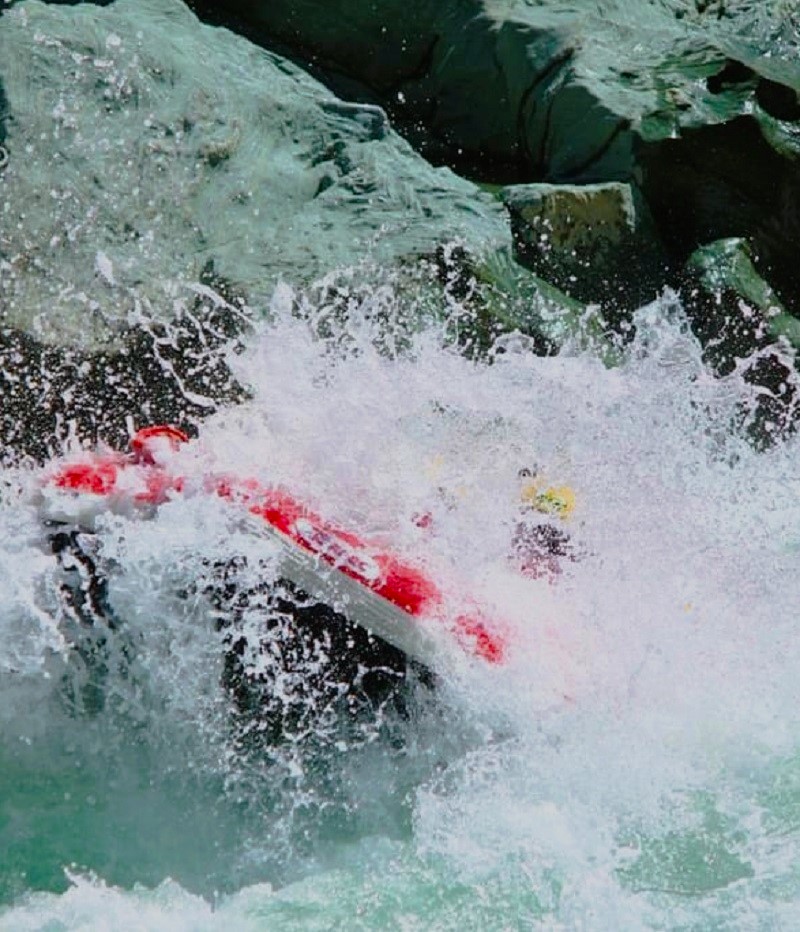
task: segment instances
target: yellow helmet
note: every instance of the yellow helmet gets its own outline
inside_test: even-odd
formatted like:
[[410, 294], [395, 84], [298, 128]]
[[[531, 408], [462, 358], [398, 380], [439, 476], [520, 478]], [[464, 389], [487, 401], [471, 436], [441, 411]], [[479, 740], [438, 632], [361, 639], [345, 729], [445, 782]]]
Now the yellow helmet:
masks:
[[566, 485], [558, 486], [543, 487], [538, 481], [534, 480], [525, 484], [522, 488], [520, 495], [521, 502], [545, 514], [555, 515], [561, 518], [568, 518], [574, 510], [576, 505], [576, 497], [572, 488]]

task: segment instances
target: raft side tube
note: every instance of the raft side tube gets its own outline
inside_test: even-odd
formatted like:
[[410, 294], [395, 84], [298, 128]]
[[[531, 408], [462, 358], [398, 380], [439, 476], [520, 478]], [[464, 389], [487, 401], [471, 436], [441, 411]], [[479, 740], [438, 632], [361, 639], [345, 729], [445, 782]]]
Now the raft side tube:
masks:
[[[496, 665], [506, 658], [506, 632], [502, 626], [490, 620], [467, 599], [450, 598], [421, 567], [330, 522], [282, 488], [262, 485], [257, 480], [211, 475], [202, 482], [202, 491], [241, 507], [247, 528], [279, 545], [281, 574], [305, 591], [427, 667], [450, 634], [466, 652]], [[64, 463], [49, 473], [42, 488], [41, 511], [46, 520], [94, 529], [97, 516], [105, 512], [146, 515], [173, 496], [191, 492], [183, 477], [172, 475], [149, 454], [136, 449], [132, 457], [113, 452]], [[162, 442], [161, 429], [153, 435]]]

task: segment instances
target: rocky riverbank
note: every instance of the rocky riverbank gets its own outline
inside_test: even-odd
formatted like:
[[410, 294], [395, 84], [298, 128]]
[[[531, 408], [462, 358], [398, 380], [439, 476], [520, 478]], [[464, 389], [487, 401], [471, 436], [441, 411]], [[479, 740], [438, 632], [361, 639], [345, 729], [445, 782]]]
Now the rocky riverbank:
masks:
[[[206, 1], [193, 3], [204, 24], [179, 0], [119, 0], [107, 5], [63, 5], [21, 0], [0, 17], [0, 318], [5, 329], [2, 376], [5, 396], [42, 397], [15, 371], [41, 368], [43, 347], [58, 343], [79, 360], [126, 353], [131, 332], [191, 316], [202, 277], [212, 275], [247, 317], [267, 314], [278, 282], [323, 298], [340, 317], [362, 306], [365, 289], [384, 288], [383, 313], [405, 331], [446, 316], [456, 303], [463, 311], [457, 339], [465, 350], [482, 352], [503, 331], [522, 329], [541, 353], [577, 336], [610, 353], [602, 334], [627, 338], [633, 311], [668, 286], [678, 289], [696, 334], [709, 346], [709, 362], [723, 375], [756, 350], [747, 374], [771, 396], [768, 434], [794, 422], [793, 345], [798, 341], [800, 296], [794, 257], [800, 189], [800, 72], [797, 31], [782, 2], [660, 0], [638, 4], [561, 3], [430, 2], [354, 4], [341, 0]], [[0, 414], [5, 442], [10, 445], [19, 407], [5, 404]], [[41, 431], [52, 430], [65, 409], [53, 391]], [[116, 399], [116, 432], [135, 411]]]

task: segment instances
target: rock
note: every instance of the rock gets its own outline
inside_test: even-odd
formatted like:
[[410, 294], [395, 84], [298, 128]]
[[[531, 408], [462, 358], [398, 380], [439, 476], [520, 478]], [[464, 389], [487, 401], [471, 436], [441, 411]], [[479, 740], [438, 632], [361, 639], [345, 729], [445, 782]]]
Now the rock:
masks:
[[578, 186], [537, 184], [509, 186], [502, 190], [501, 197], [510, 214], [516, 254], [519, 261], [578, 300], [602, 302], [609, 314], [618, 317], [654, 298], [663, 285], [666, 261], [659, 248], [658, 239], [646, 206], [631, 185], [615, 182]]
[[525, 337], [524, 346], [540, 355], [548, 355], [566, 347], [582, 351], [592, 351], [611, 367], [619, 363], [619, 353], [607, 333], [607, 325], [597, 306], [587, 306], [573, 299], [519, 265], [514, 259], [510, 249], [497, 250], [478, 259], [451, 249], [443, 269], [447, 284], [448, 295], [452, 295], [455, 304], [465, 306], [469, 313], [463, 325], [462, 345], [479, 354], [504, 352], [504, 334]]
[[300, 312], [308, 294], [324, 337], [346, 337], [353, 306], [383, 318], [386, 347], [394, 352], [427, 318], [472, 317], [453, 337], [483, 353], [504, 327], [519, 327], [547, 348], [581, 324], [583, 308], [520, 268], [516, 274], [525, 286], [514, 296], [491, 280], [476, 282], [465, 308], [457, 308], [437, 258], [455, 242], [476, 269], [487, 256], [510, 250], [511, 236], [504, 210], [495, 198], [445, 169], [433, 168], [392, 130], [380, 106], [342, 101], [290, 62], [224, 30], [203, 25], [177, 0], [120, 0], [112, 5], [50, 5], [27, 0], [3, 11], [0, 23], [0, 133], [0, 337], [0, 446], [5, 462], [26, 455], [42, 460], [69, 436], [124, 445], [131, 423], [168, 419], [190, 429], [219, 405], [238, 401], [245, 391], [232, 377], [225, 356], [240, 330], [219, 321], [225, 307], [247, 320], [250, 313], [266, 313], [277, 284], [292, 283]]
[[438, 245], [457, 237], [476, 252], [509, 244], [510, 236], [501, 205], [469, 182], [427, 164], [390, 127], [380, 107], [343, 102], [290, 62], [224, 30], [203, 25], [177, 0], [122, 0], [110, 6], [53, 6], [30, 0], [3, 12], [0, 33], [0, 74], [7, 97], [6, 147], [12, 156], [0, 179], [3, 226], [0, 236], [0, 314], [7, 325], [33, 329], [43, 338], [91, 343], [139, 318], [169, 318], [193, 299], [187, 288], [209, 263], [262, 311], [277, 281], [308, 282], [335, 269], [364, 262], [390, 265], [402, 258], [434, 254]]
[[800, 321], [788, 313], [772, 287], [761, 278], [754, 264], [752, 248], [745, 239], [729, 238], [700, 247], [689, 258], [686, 267], [690, 284], [686, 289], [687, 306], [691, 308], [694, 328], [704, 345], [711, 346], [717, 368], [724, 372], [732, 371], [737, 359], [749, 357], [753, 352], [783, 337], [795, 347], [800, 347]]
[[113, 347], [91, 352], [72, 347], [47, 345], [25, 331], [0, 326], [0, 465], [14, 464], [24, 457], [42, 462], [61, 450], [65, 441], [79, 439], [93, 444], [104, 442], [116, 449], [125, 449], [132, 429], [155, 423], [174, 423], [193, 435], [198, 422], [225, 404], [238, 403], [248, 395], [229, 370], [228, 354], [251, 323], [238, 298], [227, 293], [226, 284], [205, 269], [191, 305], [167, 323], [148, 323], [121, 330]]
[[774, 291], [759, 275], [754, 264], [752, 249], [747, 240], [728, 238], [700, 247], [690, 257], [686, 265], [687, 281], [683, 294], [693, 329], [703, 345], [706, 358], [718, 374], [726, 376], [738, 368], [746, 381], [757, 387], [758, 391], [745, 416], [750, 432], [758, 444], [766, 446], [788, 431], [795, 429], [800, 413], [800, 396], [795, 368], [795, 350], [800, 344], [800, 321], [787, 312]]
[[483, 180], [560, 183], [635, 182], [641, 189], [674, 262], [680, 265], [696, 246], [728, 236], [747, 237], [754, 243], [761, 265], [792, 310], [800, 303], [794, 248], [800, 234], [800, 175], [796, 168], [800, 147], [800, 32], [782, 0], [732, 0], [689, 3], [685, 0], [604, 0], [415, 0], [357, 4], [347, 0], [195, 0], [203, 8], [236, 15], [336, 80], [341, 73], [362, 82], [435, 158], [480, 172]]

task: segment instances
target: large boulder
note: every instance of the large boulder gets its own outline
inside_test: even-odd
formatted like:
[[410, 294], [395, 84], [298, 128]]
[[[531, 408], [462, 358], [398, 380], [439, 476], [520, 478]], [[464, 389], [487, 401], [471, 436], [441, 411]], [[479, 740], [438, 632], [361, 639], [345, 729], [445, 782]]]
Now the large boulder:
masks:
[[800, 35], [782, 0], [604, 0], [383, 0], [379, 3], [355, 3], [351, 0], [195, 0], [198, 7], [233, 13], [337, 81], [343, 75], [360, 80], [415, 136], [422, 125], [428, 151], [453, 164], [477, 165], [486, 180], [564, 183], [634, 181], [639, 184], [676, 262], [681, 263], [696, 246], [724, 237], [747, 236], [755, 243], [760, 261], [791, 305], [800, 299], [793, 252], [800, 230], [800, 174], [796, 169], [800, 146]]
[[[123, 444], [131, 424], [170, 419], [189, 429], [218, 405], [237, 401], [244, 393], [227, 368], [227, 354], [253, 315], [268, 311], [277, 282], [291, 284], [297, 312], [310, 305], [320, 326], [348, 332], [347, 314], [379, 306], [392, 340], [428, 317], [457, 319], [454, 336], [469, 351], [485, 352], [502, 329], [521, 328], [550, 350], [583, 324], [582, 308], [513, 263], [503, 276], [482, 275], [484, 258], [510, 254], [511, 234], [503, 208], [495, 198], [444, 168], [433, 168], [391, 129], [381, 107], [342, 101], [297, 66], [225, 30], [201, 24], [180, 0], [121, 0], [111, 5], [51, 5], [25, 0], [0, 13], [0, 460], [14, 460], [20, 453], [43, 459], [71, 435]], [[455, 281], [469, 283], [463, 295], [452, 287]]]
[[378, 265], [434, 253], [438, 245], [457, 237], [476, 252], [509, 246], [511, 237], [501, 205], [474, 185], [421, 159], [391, 128], [380, 107], [342, 102], [299, 68], [227, 31], [204, 25], [178, 0], [122, 0], [110, 6], [55, 6], [29, 0], [5, 10], [0, 21], [0, 75], [7, 100], [5, 149], [9, 161], [0, 175], [0, 314], [7, 325], [34, 327], [44, 336], [90, 343], [117, 326], [150, 316], [170, 316], [193, 299], [185, 287], [210, 267], [246, 295], [254, 308], [265, 308], [277, 280], [305, 283], [335, 268], [370, 261]]

